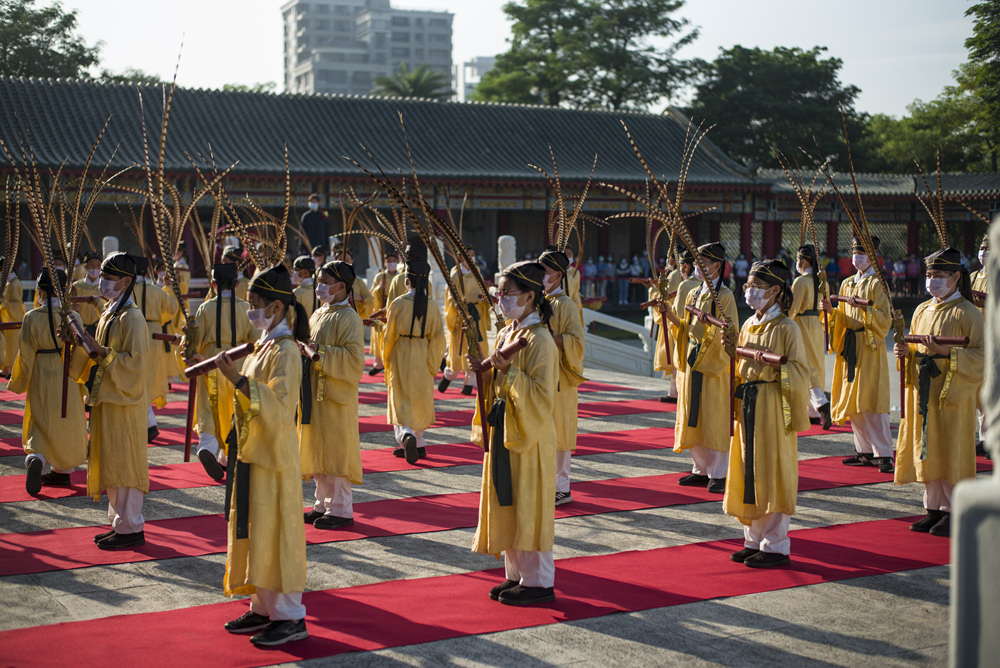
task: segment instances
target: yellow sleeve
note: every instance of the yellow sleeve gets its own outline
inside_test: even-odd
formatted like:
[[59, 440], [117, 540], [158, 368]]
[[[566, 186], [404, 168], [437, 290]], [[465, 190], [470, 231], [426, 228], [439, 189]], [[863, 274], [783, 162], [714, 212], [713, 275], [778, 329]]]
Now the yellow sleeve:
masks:
[[[694, 366], [694, 370], [704, 374], [718, 377], [728, 373], [731, 359], [726, 352], [722, 342], [722, 333], [720, 329], [707, 324], [699, 357]], [[738, 314], [734, 297], [728, 287], [720, 290], [718, 296], [723, 313], [722, 317], [732, 323], [735, 328], [739, 328]]]
[[266, 378], [249, 379], [249, 398], [241, 391], [236, 392], [240, 416], [239, 459], [268, 470], [279, 471], [291, 465], [299, 466], [298, 456], [287, 448], [288, 444], [298, 446], [298, 438], [289, 438], [289, 427], [294, 437], [294, 413], [298, 400], [302, 375], [302, 368], [299, 351], [295, 343], [288, 338], [268, 343], [276, 349], [268, 351], [262, 349], [258, 354], [268, 354]]
[[170, 322], [177, 314], [179, 310], [179, 305], [177, 300], [172, 291], [160, 287], [159, 290], [162, 295], [160, 312], [158, 320], [161, 325]]
[[[525, 452], [538, 443], [539, 425], [552, 421], [558, 359], [556, 348], [548, 336], [531, 333], [531, 343], [515, 355], [504, 383], [507, 402], [504, 424], [504, 441], [508, 450], [517, 453]], [[549, 345], [543, 345], [547, 338]]]
[[583, 365], [585, 342], [585, 334], [582, 322], [577, 316], [575, 304], [559, 300], [555, 319], [556, 323], [552, 328], [553, 335], [562, 336], [562, 347], [559, 351], [560, 364], [563, 371], [574, 387], [583, 383], [586, 379], [583, 375]]
[[961, 335], [969, 336], [969, 345], [962, 347], [951, 347], [945, 384], [939, 400], [941, 408], [958, 404], [977, 394], [983, 383], [985, 361], [984, 338], [984, 320], [982, 315], [974, 305], [970, 304], [960, 316]]
[[[35, 360], [35, 353], [38, 347], [31, 334], [29, 324], [25, 322], [19, 332], [17, 356], [12, 362], [12, 374], [7, 387], [10, 391], [19, 394], [27, 392]], [[0, 344], [0, 348], [5, 347]]]
[[432, 375], [436, 375], [447, 346], [447, 342], [439, 309], [432, 299], [428, 299], [427, 306], [427, 325], [425, 331], [425, 337], [428, 341], [427, 356], [428, 370]]
[[359, 383], [363, 373], [365, 364], [364, 351], [363, 326], [360, 318], [349, 308], [338, 312], [343, 314], [328, 324], [329, 332], [319, 332], [318, 345], [321, 357], [315, 364], [317, 369], [323, 373], [327, 382], [325, 396], [342, 405], [356, 399]]
[[[805, 363], [806, 353], [801, 331], [794, 321], [788, 318], [785, 325], [782, 329], [783, 342], [788, 362], [780, 371], [783, 394], [788, 393], [788, 403], [791, 413], [791, 423], [793, 432], [807, 431], [810, 426], [808, 411], [809, 401], [809, 370]], [[784, 387], [787, 381], [788, 387]]]
[[[792, 303], [789, 309], [789, 316], [797, 315], [811, 308], [811, 291], [806, 283], [807, 279], [811, 283], [811, 276], [805, 275], [795, 279], [792, 284]], [[807, 305], [807, 299], [810, 299]]]
[[146, 323], [138, 308], [131, 307], [124, 310], [118, 317], [118, 322], [111, 325], [117, 328], [117, 335], [112, 337], [109, 342], [119, 344], [109, 346], [112, 352], [99, 363], [104, 367], [103, 376], [96, 401], [103, 403], [118, 405], [132, 405], [146, 402], [146, 363], [145, 359], [151, 341]]
[[367, 318], [375, 311], [374, 304], [374, 299], [365, 282], [359, 278], [356, 278], [354, 286], [354, 299], [356, 308], [359, 315], [363, 319]]

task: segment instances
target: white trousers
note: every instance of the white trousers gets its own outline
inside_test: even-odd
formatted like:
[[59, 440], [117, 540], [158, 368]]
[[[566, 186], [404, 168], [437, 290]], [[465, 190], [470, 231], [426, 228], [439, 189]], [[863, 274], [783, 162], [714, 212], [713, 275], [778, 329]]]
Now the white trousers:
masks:
[[859, 453], [872, 454], [876, 457], [893, 457], [893, 451], [888, 414], [865, 412], [850, 415], [850, 420], [853, 432], [856, 450]]
[[692, 446], [689, 451], [693, 460], [692, 473], [699, 475], [706, 475], [711, 479], [722, 479], [726, 478], [728, 469], [729, 455], [728, 451], [721, 451], [715, 450], [702, 446]]
[[322, 474], [314, 474], [313, 478], [316, 485], [314, 511], [321, 512], [328, 516], [344, 518], [353, 518], [353, 501], [351, 484], [348, 478]]
[[553, 553], [552, 551], [531, 551], [508, 550], [504, 551], [506, 579], [517, 582], [526, 587], [553, 587], [555, 571]]
[[401, 448], [402, 446], [402, 441], [404, 436], [408, 434], [415, 436], [417, 447], [426, 447], [426, 443], [423, 430], [417, 431], [405, 426], [395, 425], [393, 427], [395, 439]]
[[812, 418], [820, 416], [818, 409], [829, 402], [822, 388], [818, 387], [811, 387], [809, 391], [809, 398], [808, 415]]
[[[43, 472], [48, 464], [48, 463], [44, 456], [38, 453], [31, 453], [25, 457], [24, 464], [26, 469], [32, 458], [39, 459], [42, 463]], [[51, 470], [57, 473], [68, 474], [74, 471], [76, 469], [63, 470], [52, 467]]]
[[571, 451], [564, 451], [556, 450], [556, 492], [570, 492]]
[[135, 488], [120, 487], [106, 489], [109, 502], [108, 511], [108, 518], [112, 528], [118, 534], [131, 534], [144, 530], [144, 519], [142, 515], [142, 510], [144, 495], [142, 491]]
[[750, 526], [744, 525], [744, 541], [745, 547], [760, 550], [767, 553], [774, 553], [786, 555], [790, 555], [790, 540], [788, 536], [790, 521], [790, 515], [779, 513], [770, 513], [761, 519], [753, 520]]
[[157, 426], [157, 422], [152, 406], [148, 407], [147, 427], [152, 427]]
[[987, 434], [987, 425], [985, 419], [985, 414], [981, 409], [977, 409], [977, 413], [979, 432], [979, 440], [984, 443], [986, 442]]
[[670, 389], [667, 396], [673, 398], [677, 398], [677, 381], [676, 372], [673, 372], [670, 376]]
[[447, 366], [443, 373], [445, 379], [452, 381], [457, 380], [460, 375], [464, 376], [464, 381], [463, 385], [472, 385], [474, 381], [474, 374], [458, 370], [453, 370]]
[[225, 450], [221, 448], [221, 444], [215, 436], [210, 434], [199, 434], [199, 439], [197, 451], [206, 450], [213, 454], [224, 468], [227, 462], [227, 458]]
[[295, 621], [304, 619], [306, 612], [306, 607], [301, 603], [302, 593], [281, 593], [257, 587], [255, 593], [251, 595], [250, 611], [267, 617], [272, 621], [290, 620]]
[[936, 479], [925, 484], [924, 499], [924, 507], [928, 510], [938, 510], [951, 513], [951, 502], [954, 485], [943, 479]]

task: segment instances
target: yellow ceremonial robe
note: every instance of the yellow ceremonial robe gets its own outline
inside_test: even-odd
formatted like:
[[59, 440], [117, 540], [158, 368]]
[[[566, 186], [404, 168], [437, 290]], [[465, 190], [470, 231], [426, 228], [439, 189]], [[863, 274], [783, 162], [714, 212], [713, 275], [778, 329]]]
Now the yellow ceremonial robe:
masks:
[[465, 358], [468, 352], [465, 335], [462, 326], [462, 312], [467, 312], [471, 306], [478, 314], [478, 324], [480, 343], [480, 354], [485, 355], [488, 349], [487, 336], [490, 308], [488, 302], [482, 300], [490, 298], [483, 294], [472, 273], [462, 274], [457, 266], [450, 271], [451, 280], [458, 288], [463, 298], [462, 304], [456, 303], [450, 291], [446, 291], [445, 302], [445, 324], [447, 328], [447, 352], [446, 365], [449, 370], [470, 373]]
[[[654, 305], [652, 317], [658, 328], [656, 348], [654, 356], [654, 371], [662, 371], [668, 375], [673, 374], [675, 366], [673, 356], [673, 348], [674, 344], [668, 328], [664, 327], [663, 318], [659, 310]], [[680, 272], [676, 269], [668, 273], [666, 281], [667, 295], [662, 295], [656, 283], [649, 288], [649, 300], [666, 299], [673, 305], [676, 294], [671, 298], [669, 293], [676, 293], [681, 282]], [[668, 361], [667, 345], [671, 347]]]
[[[186, 261], [182, 259], [174, 263], [174, 267], [181, 295], [189, 294], [191, 273]], [[173, 346], [172, 354], [165, 362], [168, 377], [173, 376], [183, 376], [185, 364], [182, 358], [182, 349]], [[168, 325], [167, 330], [171, 334], [184, 335], [183, 329], [185, 324], [184, 313], [190, 313], [190, 300], [184, 298], [183, 305], [179, 304], [177, 314]], [[161, 286], [163, 290], [176, 298], [172, 288], [168, 285]]]
[[71, 286], [69, 292], [69, 297], [91, 297], [93, 301], [74, 303], [73, 307], [79, 314], [84, 327], [90, 327], [96, 324], [100, 317], [101, 313], [106, 305], [106, 301], [100, 295], [99, 283], [91, 284], [84, 279], [74, 282]]
[[[556, 428], [552, 419], [558, 375], [559, 353], [546, 327], [539, 323], [511, 332], [508, 325], [497, 337], [498, 347], [515, 339], [526, 338], [528, 345], [516, 353], [506, 374], [495, 372], [487, 390], [487, 408], [491, 406], [494, 396], [506, 400], [503, 427], [503, 447], [509, 452], [513, 505], [500, 507], [491, 471], [497, 445], [493, 444], [484, 456], [478, 524], [472, 547], [474, 552], [499, 556], [504, 550], [551, 551], [554, 543]], [[483, 435], [479, 429], [480, 417], [477, 403], [472, 440], [482, 447]]]
[[582, 312], [581, 283], [581, 275], [578, 267], [574, 265], [567, 270], [567, 294], [577, 307], [577, 311], [582, 323]]
[[353, 284], [353, 297], [355, 309], [360, 317], [364, 319], [368, 318], [376, 310], [374, 297], [368, 288], [364, 280], [358, 275]]
[[747, 525], [771, 513], [795, 514], [798, 476], [797, 433], [808, 429], [809, 370], [806, 365], [801, 333], [792, 319], [784, 315], [779, 316], [758, 325], [752, 319], [743, 325], [738, 345], [788, 356], [788, 363], [779, 369], [758, 364], [752, 360], [739, 358], [737, 364], [737, 383], [760, 381], [754, 414], [753, 472], [755, 504], [744, 503], [744, 479], [747, 449], [742, 400], [736, 399], [736, 423], [730, 445], [729, 465], [723, 504], [724, 511]]
[[238, 479], [235, 483], [230, 505], [226, 566], [224, 589], [226, 595], [250, 595], [259, 587], [274, 592], [291, 593], [301, 592], [305, 589], [306, 563], [301, 468], [295, 418], [302, 374], [301, 355], [293, 338], [288, 334], [258, 345], [256, 351], [246, 359], [242, 372], [248, 378], [250, 397], [239, 391], [235, 394], [238, 435], [238, 461], [250, 464], [248, 538], [236, 539]]
[[[196, 340], [192, 342], [193, 351], [207, 359], [224, 350], [256, 340], [260, 335], [259, 331], [251, 325], [246, 315], [250, 304], [238, 298], [235, 303], [236, 325], [234, 341], [231, 314], [233, 297], [213, 297], [200, 305], [195, 317], [197, 325]], [[233, 395], [234, 391], [232, 383], [216, 370], [198, 376], [196, 395], [196, 428], [199, 434], [213, 435], [223, 445], [228, 436], [234, 411]], [[240, 369], [245, 360], [237, 360], [233, 363]], [[215, 337], [218, 323], [221, 342]], [[217, 308], [222, 317], [217, 319]]]
[[238, 278], [234, 291], [235, 296], [239, 299], [246, 301], [248, 294], [249, 280], [241, 273]]
[[146, 361], [151, 339], [140, 309], [133, 302], [125, 306], [114, 316], [115, 304], [110, 303], [98, 322], [96, 338], [110, 353], [98, 362], [89, 359], [84, 349], [78, 346], [74, 351], [73, 369], [80, 369], [79, 378], [86, 381], [93, 366], [98, 366], [91, 393], [90, 438], [87, 477], [87, 493], [96, 500], [108, 488], [129, 487], [149, 492], [147, 448], [147, 416], [149, 403], [146, 386]]
[[[682, 279], [678, 285], [675, 297], [671, 302], [673, 311], [679, 318], [683, 316], [688, 294], [693, 290], [700, 287], [702, 282], [693, 276], [686, 279]], [[678, 360], [678, 356], [681, 349], [681, 343], [678, 341], [677, 336], [679, 329], [667, 320], [665, 325], [669, 330], [669, 335], [671, 342], [671, 359], [673, 363], [674, 370], [677, 374], [678, 382], [678, 387], [680, 384], [680, 375], [683, 371], [682, 365]]]
[[585, 340], [585, 334], [582, 322], [576, 316], [578, 312], [574, 303], [568, 296], [561, 292], [557, 295], [546, 297], [553, 309], [553, 315], [549, 323], [552, 336], [562, 336], [562, 347], [558, 349], [559, 359], [557, 385], [554, 400], [554, 419], [556, 426], [556, 448], [561, 451], [575, 451], [576, 447], [578, 422], [578, 386], [587, 380], [582, 376]]
[[[722, 344], [722, 333], [719, 328], [701, 323], [695, 316], [687, 312], [682, 306], [676, 313], [682, 321], [682, 327], [676, 327], [677, 353], [675, 364], [684, 372], [678, 375], [678, 394], [674, 452], [681, 452], [693, 446], [700, 446], [719, 451], [728, 451], [731, 434], [730, 395], [730, 359]], [[715, 315], [738, 325], [738, 313], [732, 291], [720, 283], [718, 297], [723, 312]], [[708, 313], [712, 312], [713, 301], [709, 292], [700, 293], [699, 289], [690, 289], [685, 302]], [[696, 424], [688, 425], [689, 420], [693, 420], [692, 409], [695, 399], [693, 395], [694, 371], [702, 374], [702, 388], [698, 398], [699, 408]], [[699, 343], [700, 347], [695, 359], [688, 358]]]
[[[856, 273], [842, 282], [839, 294], [873, 300], [873, 307], [856, 307], [844, 302], [838, 304], [830, 316], [831, 348], [836, 357], [831, 396], [831, 415], [834, 423], [843, 424], [853, 415], [860, 412], [889, 413], [889, 369], [886, 354], [885, 340], [891, 325], [890, 303], [874, 275], [862, 276]], [[847, 330], [855, 330], [857, 361], [854, 381], [848, 381], [848, 366], [843, 353], [846, 342]]]
[[[27, 392], [22, 428], [22, 440], [25, 454], [41, 454], [55, 469], [70, 470], [85, 463], [87, 434], [83, 398], [74, 383], [68, 387], [66, 416], [62, 418], [61, 409], [64, 347], [61, 341], [54, 340], [46, 306], [31, 311], [25, 315], [19, 337], [18, 353], [7, 389], [18, 394]], [[53, 326], [57, 333], [60, 323], [59, 307], [53, 307]]]
[[71, 282], [75, 282], [83, 279], [86, 275], [86, 268], [84, 264], [78, 261], [75, 264], [70, 277]]
[[315, 292], [315, 286], [311, 283], [307, 285], [299, 285], [292, 290], [297, 300], [304, 308], [307, 316], [311, 316], [313, 311], [321, 304]]
[[[390, 274], [385, 270], [381, 270], [376, 275], [370, 290], [373, 300], [373, 304], [375, 311], [381, 310], [386, 308], [390, 302], [388, 298], [389, 289], [393, 278], [398, 274]], [[381, 359], [382, 355], [382, 343], [384, 336], [383, 328], [379, 326], [373, 326], [371, 329], [370, 341], [371, 353], [376, 359]]]
[[825, 388], [825, 356], [826, 338], [819, 301], [820, 297], [815, 289], [812, 275], [799, 275], [792, 284], [793, 301], [788, 313], [798, 326], [802, 335], [806, 363], [809, 373], [810, 387]]
[[413, 296], [408, 294], [393, 301], [388, 308], [383, 351], [383, 359], [388, 390], [387, 407], [387, 422], [394, 425], [405, 426], [415, 431], [421, 431], [431, 426], [435, 420], [434, 405], [434, 378], [438, 371], [445, 347], [443, 325], [438, 306], [428, 298], [426, 324], [421, 334], [421, 318], [411, 322], [414, 303]]
[[[8, 280], [0, 307], [0, 321], [7, 322], [23, 321], [26, 311], [23, 301], [23, 289], [20, 280], [15, 276], [11, 276]], [[11, 367], [15, 361], [18, 350], [18, 331], [15, 329], [2, 332], [5, 349], [4, 361], [5, 367]]]
[[362, 472], [358, 415], [358, 391], [365, 364], [363, 326], [360, 316], [347, 304], [337, 305], [322, 305], [310, 318], [310, 339], [317, 346], [321, 359], [313, 364], [311, 371], [311, 384], [312, 400], [310, 424], [299, 424], [302, 476], [322, 474], [348, 478], [352, 484], [362, 484]]
[[[132, 296], [144, 315], [150, 337], [155, 333], [162, 332], [164, 326], [174, 318], [178, 310], [178, 303], [173, 294], [167, 292], [158, 285], [147, 282], [136, 283]], [[149, 354], [145, 358], [147, 366], [146, 376], [147, 394], [151, 404], [161, 409], [165, 404], [169, 389], [169, 377], [175, 362], [172, 354], [168, 355], [161, 342], [155, 342], [150, 338]]]
[[926, 423], [927, 431], [926, 458], [921, 460], [924, 421], [919, 412], [919, 354], [931, 354], [923, 344], [909, 344], [906, 379], [905, 407], [906, 417], [901, 420], [897, 445], [895, 482], [901, 484], [915, 481], [925, 483], [942, 478], [953, 485], [963, 479], [975, 477], [976, 406], [978, 393], [984, 374], [984, 323], [982, 315], [972, 303], [962, 298], [935, 305], [932, 299], [918, 305], [911, 321], [910, 333], [969, 337], [969, 345], [962, 347], [952, 347], [948, 359], [932, 359], [940, 375], [931, 378]]

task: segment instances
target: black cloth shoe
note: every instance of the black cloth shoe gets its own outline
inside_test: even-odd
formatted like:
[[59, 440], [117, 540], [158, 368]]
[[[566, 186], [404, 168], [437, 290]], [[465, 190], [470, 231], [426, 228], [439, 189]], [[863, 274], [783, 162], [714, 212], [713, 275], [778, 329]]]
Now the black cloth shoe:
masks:
[[682, 477], [678, 480], [678, 484], [682, 486], [707, 486], [710, 480], [708, 476], [692, 473]]
[[950, 537], [950, 513], [946, 512], [942, 512], [942, 516], [939, 521], [930, 528], [928, 533], [931, 535], [941, 537]]
[[985, 449], [984, 444], [981, 440], [976, 442], [975, 451], [977, 456], [987, 456], [987, 453]]
[[819, 425], [821, 422], [821, 418], [819, 417], [810, 417], [809, 420], [810, 425]]
[[27, 471], [25, 483], [25, 487], [28, 494], [34, 496], [39, 494], [42, 486], [42, 472], [44, 465], [41, 459], [32, 457], [27, 465]]
[[746, 547], [731, 554], [730, 559], [735, 562], [740, 563], [744, 563], [746, 559], [759, 553], [760, 550]]
[[403, 436], [402, 442], [404, 453], [404, 458], [408, 464], [413, 465], [419, 460], [419, 454], [416, 439], [414, 435], [409, 433]]
[[372, 368], [372, 369], [368, 371], [368, 375], [373, 377], [377, 375], [383, 371], [383, 368]]
[[791, 562], [788, 555], [774, 553], [758, 552], [758, 553], [745, 559], [743, 563], [747, 566], [753, 568], [769, 568], [787, 565]]
[[820, 425], [823, 430], [830, 430], [832, 426], [832, 421], [830, 403], [828, 402], [818, 408], [818, 412], [820, 413], [821, 420]]
[[315, 510], [311, 510], [307, 513], [304, 513], [304, 524], [313, 524], [318, 519], [324, 516], [324, 513]]
[[502, 584], [492, 587], [489, 592], [489, 596], [492, 600], [497, 601], [501, 593], [519, 585], [519, 581], [505, 580]]
[[438, 391], [443, 393], [447, 390], [450, 385], [451, 381], [446, 378], [442, 378], [438, 385]]
[[659, 397], [659, 401], [663, 403], [670, 403], [677, 404], [677, 397], [672, 397], [668, 395], [664, 395]]
[[444, 372], [447, 367], [447, 357], [443, 357], [440, 364], [439, 370], [440, 372]]
[[70, 474], [66, 473], [60, 473], [53, 471], [51, 471], [41, 476], [41, 484], [49, 486], [71, 486], [72, 484]]
[[130, 534], [120, 534], [118, 533], [97, 543], [98, 548], [104, 550], [113, 550], [124, 549], [141, 546], [145, 544], [144, 535], [143, 531]]
[[225, 476], [225, 470], [218, 461], [215, 455], [206, 449], [200, 449], [197, 453], [198, 458], [205, 471], [211, 478], [217, 482], [221, 482]]
[[152, 443], [154, 439], [158, 436], [159, 432], [158, 427], [154, 425], [147, 428], [147, 444]]
[[464, 385], [461, 390], [461, 394], [467, 396], [472, 396], [473, 392], [473, 386], [471, 385]]
[[911, 524], [909, 528], [913, 531], [926, 533], [940, 521], [944, 514], [941, 510], [928, 510], [925, 517]]
[[878, 468], [881, 473], [892, 474], [894, 473], [894, 466], [892, 457], [879, 457], [872, 460], [877, 463]]
[[849, 466], [877, 466], [873, 461], [873, 455], [866, 453], [859, 453], [851, 457], [842, 460], [842, 464]]
[[405, 456], [405, 452], [403, 448], [402, 447], [398, 447], [393, 450], [393, 456], [400, 458], [402, 458]]
[[322, 517], [318, 518], [313, 522], [313, 526], [318, 529], [334, 529], [350, 525], [354, 523], [353, 518], [348, 518], [323, 515]]
[[109, 538], [115, 534], [115, 530], [110, 530], [105, 532], [98, 534], [94, 536], [94, 540], [95, 544], [105, 539]]
[[498, 600], [505, 605], [524, 606], [548, 602], [555, 601], [554, 588], [532, 587], [526, 587], [522, 585], [517, 585], [500, 593]]
[[256, 646], [265, 647], [279, 646], [289, 642], [302, 640], [308, 638], [308, 633], [303, 619], [301, 620], [281, 620], [272, 622], [263, 630], [251, 637], [250, 641]]
[[224, 628], [229, 632], [233, 634], [243, 634], [256, 632], [267, 627], [270, 623], [269, 617], [258, 614], [249, 610], [238, 618], [224, 624]]
[[418, 459], [423, 459], [427, 457], [426, 451], [426, 447], [418, 447], [417, 449]]
[[707, 491], [711, 493], [720, 494], [724, 494], [726, 485], [726, 478], [722, 478], [720, 479], [709, 479], [707, 487]]

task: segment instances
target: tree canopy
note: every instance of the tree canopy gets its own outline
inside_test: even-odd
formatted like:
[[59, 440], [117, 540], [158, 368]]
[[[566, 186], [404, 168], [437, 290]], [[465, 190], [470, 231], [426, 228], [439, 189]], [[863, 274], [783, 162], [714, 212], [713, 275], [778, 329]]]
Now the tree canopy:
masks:
[[450, 80], [448, 76], [431, 68], [425, 64], [419, 65], [411, 71], [405, 63], [400, 63], [399, 68], [393, 75], [386, 77], [376, 77], [374, 81], [375, 86], [371, 94], [376, 96], [409, 97], [437, 100], [445, 100], [451, 97]]
[[76, 34], [77, 22], [75, 11], [64, 11], [61, 4], [57, 2], [51, 6], [35, 9], [35, 0], [0, 0], [0, 75], [48, 78], [89, 78], [88, 69], [98, 63], [100, 44], [88, 46], [80, 35]]

